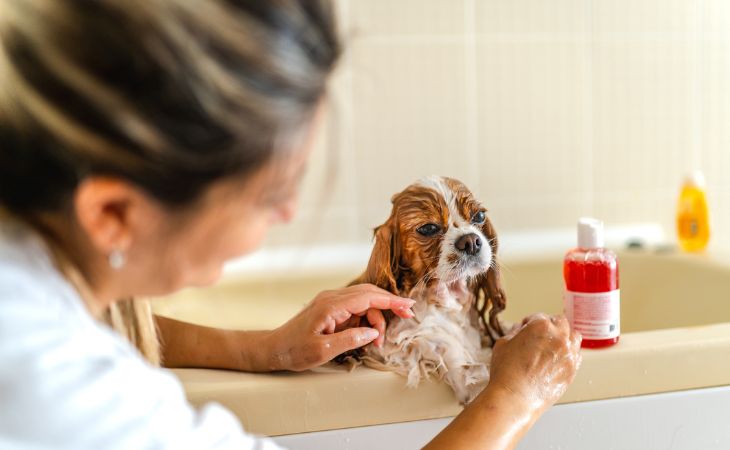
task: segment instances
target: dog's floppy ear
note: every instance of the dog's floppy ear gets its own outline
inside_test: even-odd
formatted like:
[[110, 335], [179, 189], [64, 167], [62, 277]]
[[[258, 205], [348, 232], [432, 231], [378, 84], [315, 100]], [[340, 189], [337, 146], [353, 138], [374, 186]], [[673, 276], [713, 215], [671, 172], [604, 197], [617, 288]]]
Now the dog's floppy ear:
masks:
[[393, 215], [385, 223], [375, 228], [374, 233], [374, 239], [375, 243], [369, 261], [368, 265], [364, 273], [349, 285], [365, 283], [370, 283], [375, 285], [392, 293], [398, 294], [398, 277], [400, 261], [400, 246], [397, 227]]
[[497, 259], [498, 249], [498, 241], [496, 232], [488, 217], [482, 227], [482, 232], [489, 241], [492, 252], [492, 261], [491, 266], [487, 272], [479, 275], [475, 279], [472, 288], [477, 300], [477, 307], [480, 319], [488, 335], [492, 338], [493, 342], [504, 335], [504, 333], [498, 320], [497, 315], [505, 309], [506, 305], [506, 297], [502, 288], [499, 264]]
[[[356, 279], [350, 282], [348, 286], [366, 283], [373, 284], [394, 294], [398, 294], [398, 288], [397, 284], [400, 258], [400, 249], [397, 228], [393, 214], [385, 223], [375, 228], [374, 233], [374, 246], [366, 270]], [[341, 354], [334, 358], [334, 362], [341, 363], [348, 362], [357, 365], [364, 352], [361, 347]], [[360, 321], [358, 326], [369, 326], [368, 319], [364, 316], [356, 319]], [[393, 314], [386, 310], [384, 315], [387, 322]]]

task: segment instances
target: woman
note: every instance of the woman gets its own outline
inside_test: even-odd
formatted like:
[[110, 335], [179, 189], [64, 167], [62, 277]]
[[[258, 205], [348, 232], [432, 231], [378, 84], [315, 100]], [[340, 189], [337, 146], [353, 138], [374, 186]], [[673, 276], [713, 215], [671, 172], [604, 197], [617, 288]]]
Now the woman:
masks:
[[[183, 287], [207, 285], [218, 278], [225, 260], [253, 251], [272, 224], [288, 221], [294, 215], [298, 183], [312, 147], [311, 140], [326, 113], [323, 101], [327, 79], [340, 51], [329, 4], [310, 0], [253, 0], [4, 0], [0, 5], [0, 205], [4, 209], [0, 233], [0, 447], [107, 448], [277, 448], [273, 443], [246, 435], [232, 415], [215, 404], [196, 412], [187, 404], [181, 386], [172, 375], [146, 362], [129, 342], [101, 323], [103, 317], [124, 330], [152, 362], [159, 359], [150, 313], [144, 304], [124, 299], [170, 293]], [[409, 317], [411, 301], [365, 285], [321, 293], [298, 315], [275, 331], [250, 333], [216, 330], [164, 319], [158, 321], [161, 336], [166, 364], [225, 367], [251, 371], [302, 370], [322, 364], [341, 352], [367, 344], [383, 335], [382, 309]], [[579, 336], [570, 331], [564, 318], [539, 316], [530, 320], [516, 336], [495, 346], [491, 382], [481, 395], [427, 447], [511, 449], [535, 420], [564, 393], [579, 363]], [[349, 317], [367, 314], [373, 327], [346, 328]]]

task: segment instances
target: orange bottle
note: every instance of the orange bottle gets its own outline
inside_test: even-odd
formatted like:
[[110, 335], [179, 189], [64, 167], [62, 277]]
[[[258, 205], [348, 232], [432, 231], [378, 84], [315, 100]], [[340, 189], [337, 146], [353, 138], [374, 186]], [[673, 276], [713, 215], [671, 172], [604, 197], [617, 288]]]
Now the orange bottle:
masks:
[[678, 202], [677, 219], [677, 230], [680, 247], [685, 251], [690, 252], [699, 252], [704, 250], [707, 246], [710, 236], [710, 230], [709, 215], [705, 190], [705, 181], [702, 172], [696, 171], [685, 179]]

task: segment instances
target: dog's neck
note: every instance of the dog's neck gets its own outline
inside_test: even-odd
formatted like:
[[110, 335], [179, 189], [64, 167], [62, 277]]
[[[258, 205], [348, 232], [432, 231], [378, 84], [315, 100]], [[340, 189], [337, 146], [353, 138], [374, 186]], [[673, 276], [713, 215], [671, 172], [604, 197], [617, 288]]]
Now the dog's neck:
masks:
[[427, 283], [421, 284], [412, 289], [409, 293], [409, 297], [414, 299], [419, 303], [427, 305], [434, 305], [441, 308], [459, 310], [470, 307], [474, 299], [473, 293], [468, 289], [468, 285], [465, 279], [460, 279], [455, 281], [447, 283], [439, 280], [432, 280]]

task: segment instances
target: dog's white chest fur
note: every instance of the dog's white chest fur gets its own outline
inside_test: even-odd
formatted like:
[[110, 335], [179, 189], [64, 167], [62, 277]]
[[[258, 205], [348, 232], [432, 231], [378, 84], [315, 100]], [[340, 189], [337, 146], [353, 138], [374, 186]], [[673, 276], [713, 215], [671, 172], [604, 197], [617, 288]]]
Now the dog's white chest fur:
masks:
[[475, 300], [474, 295], [467, 289], [464, 280], [450, 285], [435, 282], [432, 286], [416, 288], [409, 295], [417, 301], [412, 309], [416, 317], [409, 319], [395, 317], [389, 322], [383, 347], [368, 346], [364, 360], [365, 364], [378, 369], [398, 372], [407, 377], [407, 384], [413, 388], [423, 379], [432, 377], [444, 381], [452, 387], [459, 400], [464, 404], [469, 402], [484, 388], [489, 378], [488, 366], [491, 356], [491, 348], [483, 343], [476, 310], [472, 305]]

